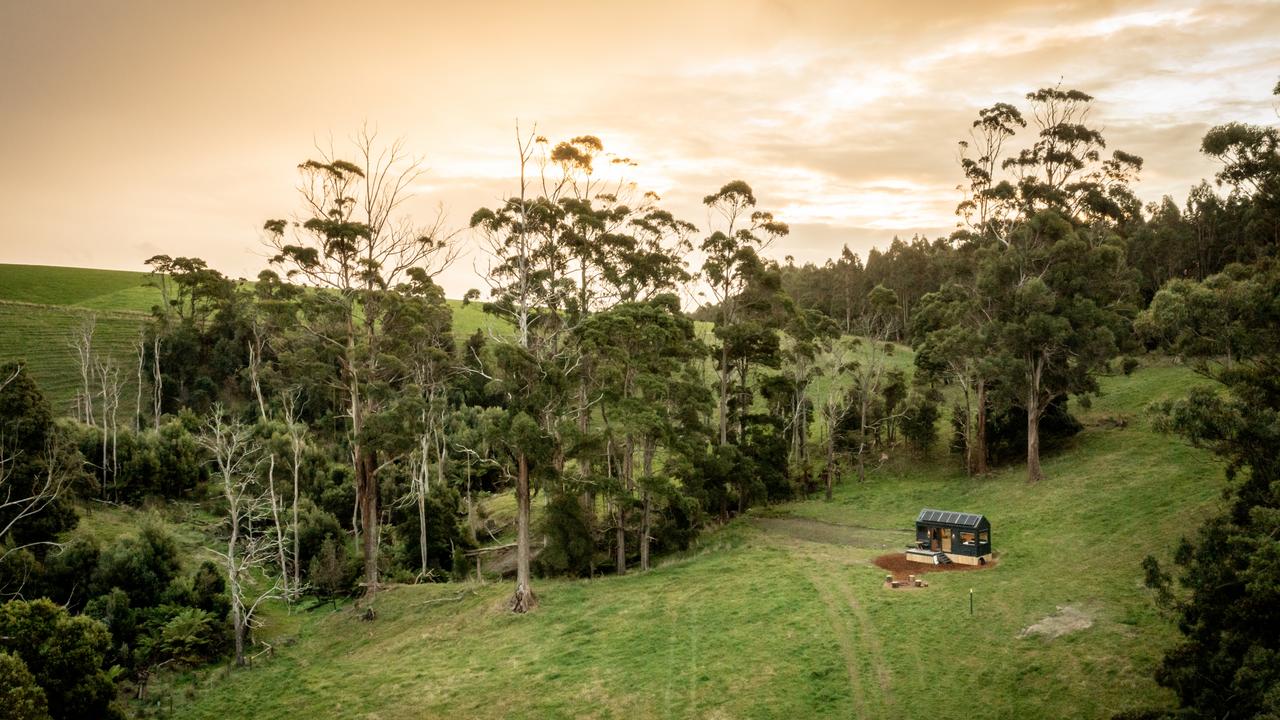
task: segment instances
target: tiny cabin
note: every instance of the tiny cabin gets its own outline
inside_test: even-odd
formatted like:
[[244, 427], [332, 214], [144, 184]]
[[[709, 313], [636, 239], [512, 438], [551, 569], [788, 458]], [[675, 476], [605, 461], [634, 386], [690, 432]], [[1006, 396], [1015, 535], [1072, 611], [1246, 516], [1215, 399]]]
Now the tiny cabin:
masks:
[[992, 551], [989, 522], [984, 516], [975, 514], [931, 509], [926, 508], [919, 513], [916, 522], [916, 547], [908, 549], [907, 556], [910, 560], [934, 564], [950, 562], [975, 565], [985, 564], [992, 559]]

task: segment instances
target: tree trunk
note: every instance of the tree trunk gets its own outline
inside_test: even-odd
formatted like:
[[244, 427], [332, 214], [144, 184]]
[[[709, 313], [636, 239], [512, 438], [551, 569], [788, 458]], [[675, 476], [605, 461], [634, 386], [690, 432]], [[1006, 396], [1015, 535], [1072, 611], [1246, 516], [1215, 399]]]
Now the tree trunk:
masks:
[[835, 464], [834, 447], [834, 436], [830, 434], [832, 430], [828, 430], [829, 437], [827, 443], [827, 462], [825, 471], [826, 489], [825, 499], [830, 502], [833, 498], [833, 492]]
[[530, 511], [530, 487], [528, 461], [526, 456], [522, 450], [518, 455], [517, 492], [517, 586], [510, 603], [511, 610], [519, 614], [532, 610], [537, 600], [530, 585], [530, 533], [529, 529]]
[[286, 547], [283, 535], [283, 526], [280, 522], [279, 513], [280, 504], [274, 487], [274, 476], [275, 456], [273, 452], [269, 458], [268, 481], [273, 522], [276, 535], [277, 560], [282, 581], [284, 585], [283, 590], [286, 598], [289, 598], [288, 576], [289, 576], [286, 557]]
[[727, 445], [728, 405], [727, 392], [728, 394], [729, 374], [727, 344], [722, 342], [721, 359], [719, 373], [719, 441], [720, 446]]
[[650, 548], [650, 541], [649, 537], [651, 520], [651, 495], [647, 488], [642, 492], [643, 500], [643, 510], [640, 537], [640, 561], [641, 571], [648, 571], [650, 568], [649, 556]]
[[866, 451], [866, 435], [867, 403], [865, 400], [861, 403], [860, 416], [860, 433], [858, 457], [858, 474], [860, 483], [865, 482], [865, 464], [864, 460]]
[[160, 336], [158, 330], [153, 340], [153, 365], [152, 369], [153, 381], [153, 418], [155, 429], [160, 429], [162, 411], [163, 383], [161, 372], [159, 351], [160, 347]]
[[[300, 580], [300, 540], [298, 516], [300, 447], [298, 438], [294, 435], [293, 460], [292, 472], [293, 478], [292, 517], [293, 563], [293, 592], [298, 593], [301, 587]], [[292, 430], [292, 418], [290, 421]]]
[[378, 491], [375, 474], [376, 458], [372, 452], [357, 446], [357, 484], [361, 491], [361, 518], [366, 594], [372, 594], [378, 589]]
[[647, 571], [651, 568], [649, 560], [652, 505], [652, 497], [649, 489], [651, 485], [653, 460], [656, 453], [656, 441], [651, 437], [646, 437], [643, 451], [643, 468], [645, 479], [645, 485], [642, 494], [642, 520], [640, 534], [640, 555], [641, 571]]
[[417, 502], [419, 518], [419, 533], [421, 572], [424, 577], [428, 570], [427, 533], [427, 528], [425, 510], [425, 488], [419, 487], [417, 494]]
[[984, 475], [988, 472], [987, 461], [988, 454], [987, 447], [986, 416], [987, 410], [986, 387], [985, 379], [979, 377], [977, 385], [977, 415], [975, 471], [978, 475]]
[[1038, 393], [1033, 390], [1028, 394], [1027, 409], [1027, 472], [1028, 481], [1034, 483], [1043, 479], [1040, 460], [1039, 431], [1040, 410]]

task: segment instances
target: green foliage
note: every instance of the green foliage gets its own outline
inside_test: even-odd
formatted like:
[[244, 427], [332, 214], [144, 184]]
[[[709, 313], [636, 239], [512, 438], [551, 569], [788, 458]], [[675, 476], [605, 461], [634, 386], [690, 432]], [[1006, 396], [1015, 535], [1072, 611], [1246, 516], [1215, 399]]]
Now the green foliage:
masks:
[[112, 705], [114, 690], [112, 680], [105, 667], [106, 652], [110, 644], [109, 634], [101, 623], [84, 616], [72, 616], [63, 608], [43, 599], [32, 601], [11, 601], [0, 606], [0, 649], [21, 659], [47, 697], [49, 714], [54, 720], [119, 717], [119, 713]]
[[935, 445], [938, 435], [937, 423], [940, 413], [938, 400], [927, 393], [915, 392], [908, 397], [901, 425], [903, 437], [912, 448], [920, 453], [927, 453]]
[[[1227, 462], [1227, 508], [1206, 520], [1191, 541], [1184, 541], [1174, 560], [1179, 569], [1176, 591], [1169, 577], [1151, 557], [1145, 563], [1147, 581], [1164, 605], [1175, 612], [1183, 639], [1166, 654], [1156, 674], [1157, 681], [1175, 691], [1181, 704], [1193, 717], [1267, 717], [1280, 715], [1280, 544], [1280, 462], [1275, 449], [1280, 446], [1280, 284], [1280, 265], [1267, 260], [1250, 269], [1240, 268], [1230, 278], [1216, 277], [1197, 285], [1178, 284], [1144, 319], [1219, 385], [1194, 389], [1182, 400], [1157, 404], [1163, 426], [1214, 452]], [[1197, 321], [1180, 310], [1189, 302], [1219, 307], [1222, 321], [1201, 339]], [[1212, 354], [1225, 348], [1232, 351], [1225, 363], [1218, 363]]]
[[54, 424], [52, 412], [35, 382], [22, 364], [0, 362], [0, 456], [4, 463], [4, 503], [0, 510], [0, 545], [19, 546], [53, 541], [58, 534], [75, 526], [77, 517], [70, 503], [70, 496], [77, 485], [84, 485], [83, 459], [71, 445], [64, 431]]
[[21, 658], [7, 652], [0, 652], [0, 720], [48, 720], [49, 716], [45, 692], [37, 683]]
[[333, 514], [316, 506], [309, 498], [304, 498], [300, 504], [298, 530], [298, 550], [300, 567], [309, 568], [313, 558], [320, 553], [324, 541], [328, 538], [345, 538], [346, 536], [341, 523]]
[[319, 550], [310, 560], [307, 575], [312, 593], [323, 599], [333, 600], [350, 592], [355, 578], [344, 544], [340, 544], [333, 536], [326, 536], [322, 542]]
[[149, 607], [159, 604], [165, 591], [179, 572], [181, 565], [177, 544], [171, 534], [157, 524], [149, 523], [142, 528], [138, 536], [121, 538], [104, 550], [91, 581], [95, 594], [104, 594], [115, 588], [124, 591], [133, 607]]
[[160, 651], [164, 657], [188, 664], [201, 664], [217, 657], [221, 654], [226, 645], [225, 625], [217, 620], [212, 613], [196, 608], [191, 607], [182, 609], [161, 627], [159, 637]]
[[542, 516], [539, 528], [547, 543], [538, 556], [536, 566], [544, 575], [586, 576], [590, 570], [594, 549], [593, 538], [586, 514], [578, 497], [567, 493], [557, 492], [552, 494]]

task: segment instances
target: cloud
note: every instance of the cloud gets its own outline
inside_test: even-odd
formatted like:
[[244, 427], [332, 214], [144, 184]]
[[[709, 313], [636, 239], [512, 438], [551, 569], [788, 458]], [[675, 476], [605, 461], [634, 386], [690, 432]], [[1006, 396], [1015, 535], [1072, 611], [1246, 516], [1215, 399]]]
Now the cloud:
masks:
[[[428, 217], [443, 203], [452, 228], [463, 228], [474, 209], [494, 203], [515, 187], [515, 120], [555, 138], [589, 132], [603, 138], [607, 149], [640, 162], [629, 174], [639, 187], [657, 191], [676, 213], [698, 223], [706, 218], [699, 199], [729, 179], [743, 178], [794, 230], [772, 253], [819, 261], [847, 243], [856, 252], [919, 232], [934, 237], [953, 228], [959, 176], [955, 149], [979, 108], [997, 102], [1021, 103], [1025, 92], [1061, 81], [1098, 97], [1092, 121], [1104, 129], [1110, 147], [1133, 151], [1147, 159], [1140, 196], [1180, 195], [1216, 168], [1198, 152], [1199, 136], [1215, 122], [1276, 122], [1270, 91], [1280, 63], [1280, 8], [1270, 2], [1084, 1], [1031, 4], [1009, 0], [894, 2], [728, 0], [694, 3], [661, 0], [641, 5], [578, 2], [509, 4], [496, 14], [486, 7], [390, 2], [360, 7], [378, 23], [353, 22], [351, 5], [323, 2], [301, 13], [283, 4], [221, 6], [9, 4], [0, 6], [0, 147], [10, 168], [0, 182], [11, 220], [0, 246], [0, 260], [138, 268], [143, 250], [202, 256], [231, 274], [253, 276], [262, 265], [258, 244], [261, 223], [296, 208], [294, 165], [312, 154], [314, 138], [342, 137], [368, 120], [425, 156], [430, 172], [415, 189], [412, 211]], [[441, 279], [450, 295], [480, 283], [465, 261]]]

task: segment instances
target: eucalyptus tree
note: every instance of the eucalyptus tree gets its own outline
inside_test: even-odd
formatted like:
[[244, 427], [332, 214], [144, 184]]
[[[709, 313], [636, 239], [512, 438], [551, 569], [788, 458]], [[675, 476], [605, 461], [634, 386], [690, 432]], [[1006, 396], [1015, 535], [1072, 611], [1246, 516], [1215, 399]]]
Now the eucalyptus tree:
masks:
[[[620, 575], [626, 570], [626, 534], [629, 508], [638, 489], [641, 504], [640, 551], [642, 569], [647, 569], [655, 477], [654, 464], [659, 445], [673, 438], [680, 396], [678, 378], [685, 367], [704, 350], [695, 335], [693, 321], [681, 312], [676, 295], [662, 295], [646, 302], [628, 302], [589, 317], [577, 331], [579, 346], [593, 358], [602, 395], [602, 412], [609, 457], [619, 457], [609, 468], [617, 467], [618, 475], [612, 487], [615, 507], [616, 569]], [[641, 462], [637, 473], [637, 454]]]
[[734, 367], [731, 361], [731, 335], [744, 335], [742, 296], [752, 282], [763, 273], [766, 264], [757, 252], [789, 232], [788, 225], [775, 219], [772, 213], [756, 209], [757, 200], [748, 184], [738, 179], [724, 185], [718, 191], [703, 198], [703, 203], [708, 209], [709, 233], [699, 245], [704, 257], [700, 275], [707, 287], [714, 303], [715, 333], [720, 340], [718, 372], [718, 433], [720, 446], [729, 443], [730, 383]]
[[1008, 247], [988, 247], [979, 267], [978, 287], [995, 309], [991, 335], [995, 359], [1008, 369], [1002, 383], [1027, 413], [1027, 480], [1034, 482], [1044, 478], [1040, 463], [1039, 422], [1053, 399], [1070, 394], [1084, 394], [1097, 391], [1096, 373], [1119, 351], [1119, 343], [1129, 334], [1128, 323], [1134, 312], [1130, 299], [1136, 295], [1136, 281], [1124, 263], [1123, 241], [1113, 235], [1099, 242], [1056, 213], [1051, 211], [1036, 215], [1011, 234]]
[[502, 449], [512, 462], [517, 502], [517, 585], [510, 603], [511, 610], [520, 614], [533, 608], [537, 601], [531, 585], [531, 550], [530, 523], [531, 469], [544, 474], [560, 453], [553, 433], [555, 421], [565, 402], [564, 386], [569, 370], [577, 364], [576, 354], [566, 344], [565, 305], [574, 292], [567, 277], [569, 262], [560, 240], [565, 218], [557, 199], [571, 181], [548, 167], [547, 140], [535, 132], [523, 135], [517, 126], [518, 191], [495, 207], [476, 210], [469, 225], [484, 241], [493, 261], [485, 276], [492, 299], [484, 309], [510, 321], [515, 330], [514, 337], [493, 343], [494, 371], [476, 368], [496, 381], [506, 403], [503, 418], [490, 417], [489, 427], [501, 428], [492, 435], [493, 447]]
[[382, 350], [388, 339], [383, 322], [383, 309], [393, 289], [412, 268], [432, 276], [452, 262], [457, 252], [442, 229], [440, 216], [426, 225], [415, 224], [403, 210], [424, 170], [420, 159], [409, 156], [400, 140], [382, 145], [367, 128], [353, 138], [354, 161], [344, 159], [333, 149], [319, 149], [319, 159], [310, 159], [299, 165], [302, 208], [294, 220], [274, 219], [265, 223], [269, 244], [276, 252], [270, 262], [284, 269], [288, 278], [315, 287], [300, 297], [295, 320], [299, 328], [332, 355], [340, 370], [330, 381], [345, 401], [363, 540], [364, 579], [368, 593], [378, 587], [379, 506], [376, 453], [365, 443], [364, 428], [370, 417], [384, 410], [387, 401], [372, 386], [387, 379]]
[[891, 339], [896, 330], [899, 312], [894, 292], [878, 284], [868, 295], [869, 311], [863, 315], [858, 328], [857, 351], [849, 366], [847, 374], [853, 382], [851, 390], [857, 412], [858, 432], [856, 455], [859, 482], [866, 481], [865, 458], [871, 449], [869, 431], [875, 429], [886, 417], [873, 417], [871, 410], [890, 379], [889, 358], [893, 351]]
[[923, 376], [945, 380], [959, 388], [963, 404], [960, 428], [964, 443], [966, 473], [981, 475], [987, 473], [986, 423], [988, 404], [988, 383], [996, 372], [988, 359], [993, 341], [989, 336], [993, 329], [991, 311], [984, 296], [970, 285], [956, 281], [923, 298], [914, 322], [913, 333], [916, 351], [915, 364]]
[[[968, 183], [967, 196], [957, 210], [975, 232], [962, 238], [964, 251], [972, 257], [973, 298], [953, 288], [949, 302], [936, 297], [934, 312], [940, 322], [968, 326], [980, 340], [980, 348], [962, 335], [936, 337], [932, 350], [959, 356], [933, 359], [935, 365], [953, 364], [967, 373], [965, 357], [984, 356], [980, 376], [999, 371], [1003, 391], [1028, 412], [1027, 459], [1029, 480], [1040, 480], [1039, 420], [1055, 397], [1096, 390], [1095, 372], [1117, 352], [1119, 339], [1126, 335], [1125, 318], [1132, 315], [1133, 276], [1124, 263], [1124, 244], [1116, 230], [1140, 215], [1141, 206], [1130, 188], [1142, 166], [1142, 159], [1118, 149], [1105, 158], [1106, 141], [1101, 132], [1088, 124], [1094, 98], [1078, 90], [1050, 87], [1027, 93], [1029, 123], [1018, 109], [1002, 104], [983, 110], [973, 126], [973, 157], [962, 154], [961, 166]], [[1006, 147], [1026, 125], [1034, 133], [1030, 145], [1006, 154]], [[996, 162], [1007, 177], [995, 174]]]

